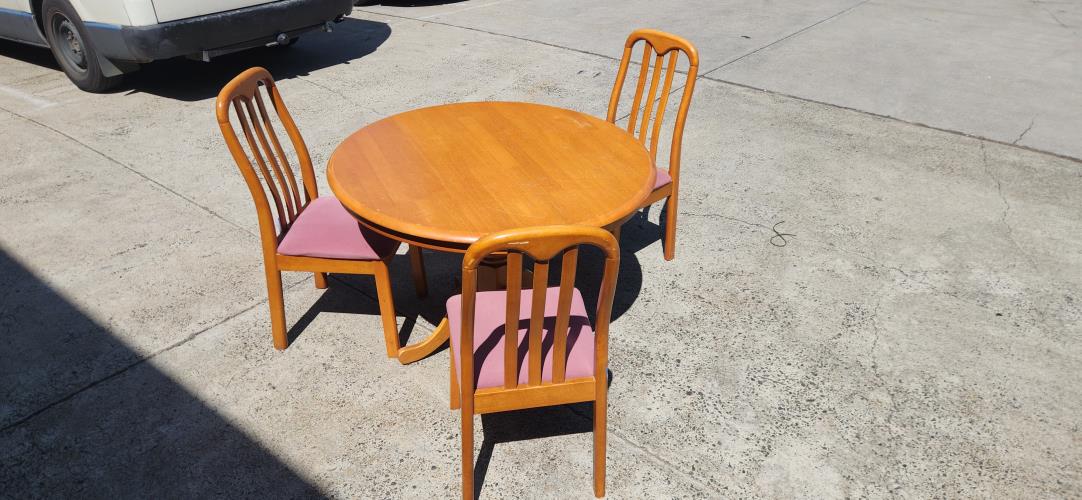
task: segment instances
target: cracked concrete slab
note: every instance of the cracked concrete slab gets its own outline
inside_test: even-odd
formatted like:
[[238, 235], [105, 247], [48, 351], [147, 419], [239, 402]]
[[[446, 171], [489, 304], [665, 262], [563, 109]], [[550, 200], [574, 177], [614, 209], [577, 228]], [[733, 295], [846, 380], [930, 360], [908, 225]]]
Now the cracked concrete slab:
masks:
[[[335, 277], [327, 291], [314, 290], [308, 275], [288, 273], [287, 317], [297, 339], [284, 353], [272, 350], [251, 202], [213, 126], [212, 101], [218, 86], [250, 63], [271, 68], [319, 166], [345, 134], [386, 114], [435, 103], [484, 99], [527, 100], [603, 114], [615, 69], [612, 59], [525, 40], [535, 33], [515, 17], [540, 3], [455, 3], [386, 13], [515, 27], [519, 39], [420, 20], [360, 13], [333, 34], [306, 38], [289, 51], [241, 54], [207, 66], [181, 60], [155, 64], [133, 79], [129, 91], [99, 97], [74, 91], [31, 50], [0, 46], [0, 93], [0, 131], [13, 140], [0, 144], [0, 328], [11, 349], [0, 351], [0, 379], [6, 420], [0, 423], [0, 485], [23, 496], [255, 496], [414, 497], [454, 496], [458, 487], [458, 416], [447, 409], [447, 353], [404, 367], [384, 356], [370, 277]], [[685, 140], [677, 260], [662, 261], [655, 209], [627, 225], [611, 345], [609, 493], [613, 497], [1072, 497], [1082, 492], [1080, 338], [1082, 279], [1070, 271], [1082, 267], [1082, 178], [1077, 161], [716, 81], [699, 81]], [[479, 418], [477, 438], [483, 497], [566, 497], [590, 494], [589, 406]], [[395, 260], [392, 270], [400, 327], [415, 341], [442, 318], [442, 302], [457, 290], [458, 256], [428, 253], [431, 298], [415, 299], [405, 259]], [[570, 40], [619, 48], [626, 32]], [[587, 253], [579, 264], [584, 289], [597, 270]], [[1005, 142], [1039, 132], [1041, 118], [1024, 134], [1027, 117]]]
[[884, 115], [1082, 159], [1082, 147], [1077, 139], [1082, 123], [1076, 110], [1082, 107], [1082, 93], [1074, 82], [1082, 80], [1082, 24], [1069, 25], [1057, 22], [1048, 12], [1066, 11], [1082, 16], [1082, 5], [1075, 2], [1052, 4], [1023, 1], [990, 3], [968, 1], [945, 6], [940, 2], [917, 0], [890, 3], [873, 0], [835, 19], [711, 74], [720, 79]]

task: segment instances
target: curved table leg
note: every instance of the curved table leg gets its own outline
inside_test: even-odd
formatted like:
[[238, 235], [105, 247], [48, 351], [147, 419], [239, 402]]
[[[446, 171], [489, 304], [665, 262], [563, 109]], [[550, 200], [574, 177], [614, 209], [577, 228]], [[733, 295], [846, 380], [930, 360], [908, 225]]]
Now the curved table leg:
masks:
[[449, 328], [448, 321], [445, 317], [432, 333], [422, 341], [400, 348], [398, 355], [398, 359], [402, 365], [410, 364], [425, 358], [430, 355], [442, 346], [449, 338]]
[[[446, 316], [432, 333], [427, 337], [419, 342], [400, 348], [398, 354], [398, 359], [402, 365], [413, 363], [429, 356], [442, 346], [449, 338], [449, 325]], [[482, 265], [478, 267], [478, 291], [498, 290], [506, 288], [506, 256], [499, 255], [487, 256]], [[526, 269], [521, 270], [523, 276], [522, 283], [532, 283], [532, 273]]]

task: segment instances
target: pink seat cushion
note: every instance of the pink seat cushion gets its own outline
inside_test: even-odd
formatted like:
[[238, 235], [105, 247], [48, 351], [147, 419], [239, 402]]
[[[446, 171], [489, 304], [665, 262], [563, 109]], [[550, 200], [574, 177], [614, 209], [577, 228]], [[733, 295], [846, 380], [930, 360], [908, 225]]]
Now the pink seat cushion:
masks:
[[655, 183], [653, 189], [657, 189], [663, 186], [672, 182], [671, 176], [667, 170], [662, 169], [658, 168], [657, 170]]
[[[506, 309], [506, 291], [489, 291], [476, 293], [474, 348], [475, 355], [474, 368], [477, 389], [503, 386]], [[575, 288], [570, 310], [565, 378], [569, 380], [576, 378], [594, 376], [594, 335], [580, 291]], [[542, 330], [542, 381], [552, 381], [552, 347], [559, 293], [558, 286], [547, 289], [545, 308], [545, 319]], [[522, 385], [528, 382], [528, 330], [532, 297], [532, 290], [522, 290], [520, 302], [519, 343], [518, 349], [519, 381]], [[450, 328], [450, 340], [457, 373], [460, 373], [461, 295], [456, 295], [447, 300], [447, 316]]]
[[278, 247], [278, 252], [284, 255], [353, 260], [378, 260], [396, 251], [400, 243], [366, 229], [333, 197], [321, 197], [312, 201], [292, 224]]

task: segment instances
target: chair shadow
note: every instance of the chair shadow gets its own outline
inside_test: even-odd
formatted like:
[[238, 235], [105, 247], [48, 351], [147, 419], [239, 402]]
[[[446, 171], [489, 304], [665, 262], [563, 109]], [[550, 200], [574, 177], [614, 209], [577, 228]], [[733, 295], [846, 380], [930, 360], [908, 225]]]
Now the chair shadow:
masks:
[[474, 466], [474, 497], [479, 499], [496, 444], [539, 439], [575, 434], [593, 433], [593, 402], [573, 404], [487, 414], [481, 415], [481, 422], [483, 439]]
[[[494, 449], [497, 444], [593, 432], [594, 402], [577, 403], [486, 414], [481, 415], [482, 425], [482, 443], [475, 462], [474, 473], [475, 498], [479, 498], [489, 467]], [[606, 370], [607, 378], [607, 385], [611, 387], [614, 377], [612, 370]]]
[[[398, 255], [391, 261], [390, 270], [396, 317], [403, 319], [398, 332], [401, 346], [406, 346], [416, 334], [418, 322], [422, 320], [432, 325], [438, 325], [446, 315], [445, 300], [460, 291], [448, 285], [460, 283], [459, 273], [461, 262], [461, 255], [432, 252], [426, 252], [424, 256], [429, 292], [427, 297], [418, 297], [412, 281], [410, 264], [408, 255]], [[374, 278], [366, 275], [333, 274], [328, 277], [328, 287], [312, 305], [294, 323], [287, 332], [290, 345], [303, 335], [310, 324], [323, 312], [380, 316], [380, 312]], [[358, 300], [358, 294], [363, 296], [366, 300]], [[441, 352], [445, 346], [432, 354]], [[301, 286], [313, 286], [309, 283]]]
[[[316, 70], [340, 64], [347, 64], [372, 53], [391, 36], [391, 27], [385, 23], [348, 17], [335, 24], [331, 33], [313, 32], [303, 34], [298, 41], [287, 47], [256, 48], [214, 58], [211, 62], [202, 62], [181, 57], [142, 64], [139, 71], [126, 75], [121, 86], [110, 92], [131, 94], [144, 93], [181, 101], [191, 102], [215, 97], [226, 83], [242, 71], [254, 66], [266, 67], [277, 81], [305, 76]], [[4, 41], [0, 41], [0, 55], [53, 69], [60, 70], [48, 49]]]

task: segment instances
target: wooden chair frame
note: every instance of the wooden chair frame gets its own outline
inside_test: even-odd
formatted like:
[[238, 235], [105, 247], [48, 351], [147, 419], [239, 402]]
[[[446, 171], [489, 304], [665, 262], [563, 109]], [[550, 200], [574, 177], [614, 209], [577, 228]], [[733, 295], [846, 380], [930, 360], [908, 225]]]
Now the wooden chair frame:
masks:
[[[643, 205], [645, 207], [667, 198], [665, 206], [666, 220], [664, 231], [664, 258], [671, 261], [675, 256], [676, 223], [677, 219], [681, 149], [683, 132], [695, 85], [699, 63], [697, 50], [691, 42], [679, 36], [652, 29], [641, 29], [635, 31], [627, 38], [620, 65], [609, 103], [607, 121], [616, 124], [618, 106], [627, 76], [634, 46], [641, 41], [645, 42], [633, 103], [627, 126], [628, 132], [639, 139], [645, 146], [649, 130], [649, 141], [648, 149], [656, 164], [659, 136], [680, 52], [686, 56], [689, 66], [673, 131], [668, 169], [672, 182], [654, 190]], [[660, 96], [656, 95], [663, 70], [665, 74]], [[649, 90], [643, 100], [647, 79], [650, 83]], [[655, 116], [654, 102], [660, 97]]]
[[[363, 274], [374, 276], [388, 357], [397, 357], [400, 345], [388, 267], [395, 254], [391, 253], [381, 260], [365, 261], [282, 255], [276, 249], [290, 227], [312, 200], [318, 199], [317, 183], [308, 149], [269, 72], [257, 66], [243, 72], [227, 84], [218, 95], [216, 105], [217, 120], [229, 150], [246, 182], [256, 207], [267, 283], [274, 347], [281, 350], [288, 346], [281, 271], [313, 272], [316, 289], [327, 288], [327, 273]], [[259, 87], [264, 89], [297, 155], [301, 179], [299, 184], [273, 127]], [[410, 247], [410, 255], [417, 294], [424, 296], [428, 291], [420, 248]], [[251, 155], [246, 152], [230, 120], [230, 109], [235, 112]], [[271, 212], [271, 201], [275, 210]]]
[[[451, 409], [461, 409], [463, 446], [462, 453], [463, 499], [474, 499], [473, 468], [473, 416], [478, 414], [589, 401], [594, 401], [594, 491], [597, 498], [605, 495], [605, 477], [608, 333], [620, 255], [617, 239], [605, 229], [585, 226], [546, 226], [506, 231], [481, 238], [467, 249], [462, 266], [462, 320], [459, 345], [462, 375], [460, 384], [452, 354], [450, 370]], [[475, 301], [477, 289], [477, 270], [484, 259], [493, 254], [505, 254], [507, 259], [507, 298], [505, 331], [505, 346], [518, 346], [523, 254], [533, 258], [531, 317], [528, 328], [528, 380], [525, 385], [519, 384], [518, 349], [504, 348], [504, 387], [475, 390], [473, 344]], [[601, 249], [605, 258], [595, 322], [594, 376], [565, 380], [568, 331], [579, 245], [590, 245]], [[542, 382], [542, 336], [550, 261], [562, 255], [562, 269], [552, 347], [552, 382]]]

